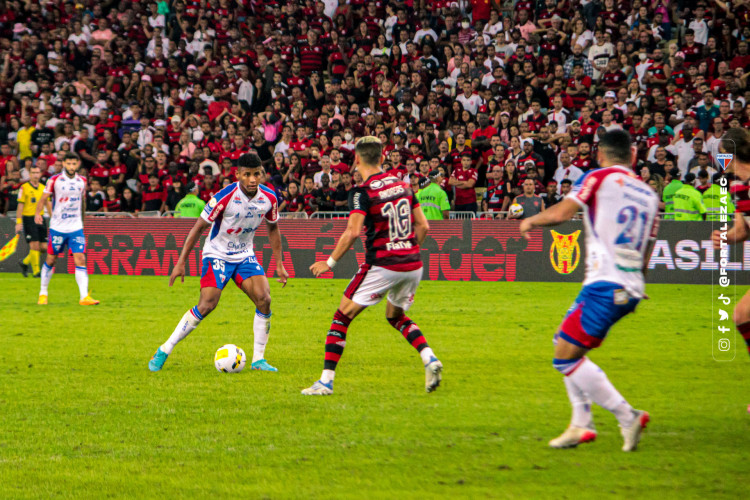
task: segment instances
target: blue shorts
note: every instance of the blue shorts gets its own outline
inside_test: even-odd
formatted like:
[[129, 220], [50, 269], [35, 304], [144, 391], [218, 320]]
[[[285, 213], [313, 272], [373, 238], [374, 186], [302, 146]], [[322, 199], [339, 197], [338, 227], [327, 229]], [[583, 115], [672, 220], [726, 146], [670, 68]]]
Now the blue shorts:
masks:
[[239, 263], [232, 263], [216, 258], [204, 258], [202, 267], [201, 278], [201, 288], [208, 287], [214, 287], [222, 290], [231, 278], [239, 288], [243, 281], [253, 276], [264, 276], [265, 272], [254, 256], [252, 256]]
[[86, 239], [82, 229], [68, 233], [63, 233], [50, 229], [49, 232], [48, 245], [52, 250], [52, 252], [47, 252], [56, 255], [62, 254], [64, 251], [66, 246], [70, 249], [72, 253], [85, 253], [86, 247]]
[[611, 327], [621, 318], [634, 311], [640, 299], [630, 297], [621, 285], [609, 282], [597, 282], [583, 287], [578, 296], [569, 310], [561, 325], [557, 336], [575, 345], [591, 349], [597, 347], [602, 343]]

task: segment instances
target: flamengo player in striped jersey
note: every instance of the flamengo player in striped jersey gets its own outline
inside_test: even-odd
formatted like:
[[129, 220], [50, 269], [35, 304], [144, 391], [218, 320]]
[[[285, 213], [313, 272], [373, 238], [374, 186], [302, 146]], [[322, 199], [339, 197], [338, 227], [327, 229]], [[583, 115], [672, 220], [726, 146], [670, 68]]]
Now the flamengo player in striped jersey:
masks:
[[582, 289], [555, 335], [555, 352], [553, 366], [565, 376], [564, 381], [573, 410], [570, 425], [562, 435], [550, 441], [549, 446], [556, 448], [574, 447], [581, 443], [595, 440], [596, 436], [591, 411], [591, 400], [614, 414], [618, 420], [624, 441], [622, 451], [633, 451], [637, 446], [642, 432], [649, 420], [648, 412], [633, 409], [615, 388], [601, 369], [584, 355], [600, 345], [610, 329], [619, 319], [633, 311], [645, 294], [644, 272], [658, 228], [657, 216], [659, 200], [648, 185], [637, 179], [631, 168], [631, 141], [628, 132], [617, 130], [606, 133], [599, 142], [598, 161], [602, 167], [588, 172], [578, 180], [566, 198], [548, 210], [522, 221], [520, 230], [525, 239], [534, 227], [556, 225], [569, 220], [579, 209], [583, 209], [586, 238], [586, 273]]
[[425, 391], [432, 392], [440, 385], [442, 364], [434, 355], [417, 325], [404, 314], [412, 304], [423, 272], [419, 249], [429, 231], [429, 225], [408, 183], [382, 171], [383, 145], [376, 137], [368, 136], [360, 139], [356, 144], [354, 165], [365, 181], [349, 192], [350, 215], [347, 226], [329, 259], [314, 263], [310, 269], [316, 277], [332, 269], [360, 236], [363, 225], [367, 229], [366, 260], [348, 286], [336, 312], [326, 338], [324, 369], [320, 379], [301, 393], [305, 395], [329, 395], [333, 393], [333, 383], [336, 367], [345, 347], [347, 330], [352, 320], [369, 306], [377, 304], [387, 294], [386, 318], [420, 354], [426, 373]]
[[48, 301], [48, 286], [54, 272], [54, 267], [58, 256], [68, 247], [73, 254], [75, 265], [75, 278], [79, 288], [80, 298], [79, 305], [98, 305], [99, 301], [90, 297], [88, 289], [88, 275], [85, 256], [86, 240], [83, 231], [83, 222], [86, 206], [86, 179], [77, 174], [81, 161], [76, 153], [68, 152], [63, 159], [63, 172], [51, 177], [46, 185], [44, 192], [36, 207], [35, 222], [38, 226], [44, 223], [42, 212], [48, 198], [52, 199], [53, 210], [50, 219], [47, 256], [41, 270], [41, 286], [38, 301], [38, 305], [46, 305]]
[[203, 248], [200, 298], [198, 304], [186, 312], [167, 341], [157, 349], [149, 363], [150, 371], [159, 371], [176, 345], [198, 326], [203, 319], [217, 307], [224, 287], [232, 280], [245, 293], [256, 306], [253, 324], [254, 342], [252, 370], [278, 371], [265, 360], [265, 349], [270, 334], [271, 302], [269, 285], [263, 269], [254, 256], [253, 240], [255, 232], [264, 220], [267, 224], [273, 255], [276, 262], [276, 273], [282, 286], [286, 285], [288, 275], [283, 265], [281, 236], [277, 223], [279, 218], [277, 197], [272, 190], [263, 185], [265, 174], [260, 158], [254, 153], [241, 155], [238, 161], [237, 182], [227, 186], [212, 197], [186, 238], [181, 254], [171, 274], [169, 287], [179, 276], [184, 283], [185, 263], [205, 229], [211, 227]]

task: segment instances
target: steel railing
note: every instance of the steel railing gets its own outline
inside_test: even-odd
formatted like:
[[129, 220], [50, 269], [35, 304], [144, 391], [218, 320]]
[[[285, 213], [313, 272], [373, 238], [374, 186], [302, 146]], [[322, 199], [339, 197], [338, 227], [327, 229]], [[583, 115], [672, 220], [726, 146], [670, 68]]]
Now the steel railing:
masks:
[[281, 212], [279, 213], [279, 217], [283, 219], [307, 219], [309, 218], [306, 212], [302, 211], [300, 212]]
[[467, 211], [449, 211], [449, 218], [454, 220], [458, 219], [460, 220], [475, 219], [476, 217], [475, 212]]
[[337, 219], [348, 218], [349, 214], [348, 212], [315, 212], [309, 216], [310, 219]]

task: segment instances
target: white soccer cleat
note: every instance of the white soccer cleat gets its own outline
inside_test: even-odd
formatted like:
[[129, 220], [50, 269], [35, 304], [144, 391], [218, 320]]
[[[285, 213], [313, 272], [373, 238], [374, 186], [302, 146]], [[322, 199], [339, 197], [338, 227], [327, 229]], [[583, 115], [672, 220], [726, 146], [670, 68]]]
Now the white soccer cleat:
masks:
[[650, 420], [650, 416], [648, 412], [639, 410], [633, 410], [635, 418], [632, 424], [628, 428], [621, 427], [621, 435], [623, 436], [624, 442], [622, 450], [626, 452], [634, 451], [639, 443], [642, 432], [646, 427]]
[[549, 446], [553, 448], [563, 449], [564, 448], [572, 448], [581, 444], [595, 441], [597, 434], [593, 428], [570, 426], [559, 436], [549, 441]]
[[301, 393], [303, 395], [333, 395], [333, 381], [325, 383], [319, 380], [310, 387], [302, 390]]
[[441, 383], [443, 365], [438, 359], [433, 356], [430, 361], [425, 367], [425, 388], [427, 393], [435, 391]]

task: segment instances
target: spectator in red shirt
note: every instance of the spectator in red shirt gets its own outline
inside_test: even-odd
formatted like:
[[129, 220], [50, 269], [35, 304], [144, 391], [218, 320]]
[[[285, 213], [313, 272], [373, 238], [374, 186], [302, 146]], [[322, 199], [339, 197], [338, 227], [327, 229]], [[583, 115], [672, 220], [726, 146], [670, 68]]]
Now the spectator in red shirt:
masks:
[[455, 210], [459, 211], [476, 213], [478, 207], [477, 203], [475, 186], [478, 178], [478, 173], [472, 166], [472, 159], [470, 153], [465, 153], [461, 158], [461, 162], [459, 167], [454, 169], [449, 180], [448, 185], [455, 187]]

